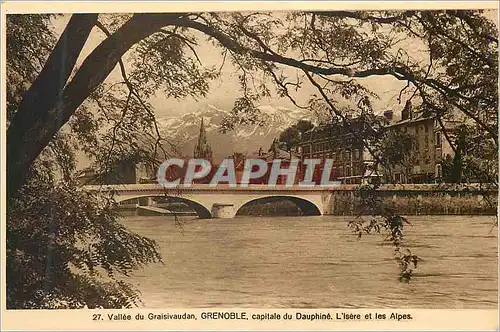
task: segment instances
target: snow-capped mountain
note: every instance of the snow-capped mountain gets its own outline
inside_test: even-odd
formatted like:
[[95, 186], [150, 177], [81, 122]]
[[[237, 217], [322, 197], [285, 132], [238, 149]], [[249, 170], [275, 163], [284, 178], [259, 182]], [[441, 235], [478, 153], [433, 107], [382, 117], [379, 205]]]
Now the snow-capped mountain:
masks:
[[316, 122], [315, 116], [309, 111], [300, 109], [290, 109], [281, 107], [263, 106], [259, 107], [262, 114], [264, 125], [241, 125], [236, 127], [234, 131], [230, 131], [224, 134], [220, 130], [223, 119], [231, 113], [227, 110], [218, 109], [214, 106], [209, 106], [204, 109], [198, 111], [187, 113], [179, 117], [166, 117], [158, 119], [159, 126], [163, 137], [168, 138], [171, 143], [176, 146], [177, 150], [181, 152], [186, 156], [191, 156], [199, 134], [201, 119], [203, 118], [204, 126], [206, 130], [208, 143], [211, 145], [215, 159], [219, 161], [225, 157], [231, 155], [235, 152], [240, 152], [246, 154], [257, 152], [261, 147], [265, 152], [269, 148], [274, 138], [278, 137], [281, 132], [301, 119], [308, 120], [314, 123]]

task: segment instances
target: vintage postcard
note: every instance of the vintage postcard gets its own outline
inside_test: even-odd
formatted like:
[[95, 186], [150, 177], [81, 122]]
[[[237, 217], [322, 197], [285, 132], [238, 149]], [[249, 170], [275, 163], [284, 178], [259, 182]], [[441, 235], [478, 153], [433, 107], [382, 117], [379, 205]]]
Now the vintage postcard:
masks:
[[2, 329], [11, 330], [498, 330], [498, 62], [499, 14], [497, 2], [121, 2], [7, 2], [2, 3], [1, 185], [2, 195]]

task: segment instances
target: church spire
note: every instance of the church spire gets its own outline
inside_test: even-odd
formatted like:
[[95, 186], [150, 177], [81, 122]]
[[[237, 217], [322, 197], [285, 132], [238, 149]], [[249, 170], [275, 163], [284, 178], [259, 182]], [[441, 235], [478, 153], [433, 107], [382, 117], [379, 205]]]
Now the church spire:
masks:
[[207, 141], [206, 131], [204, 125], [204, 120], [202, 116], [198, 140], [197, 144], [195, 145], [194, 152], [194, 158], [206, 159], [211, 161], [212, 159], [212, 150], [210, 146]]

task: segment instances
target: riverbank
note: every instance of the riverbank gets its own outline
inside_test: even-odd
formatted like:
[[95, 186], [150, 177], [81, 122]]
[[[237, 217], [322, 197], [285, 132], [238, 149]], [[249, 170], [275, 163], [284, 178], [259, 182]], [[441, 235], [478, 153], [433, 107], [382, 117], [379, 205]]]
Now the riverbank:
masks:
[[[497, 198], [492, 196], [486, 198], [477, 195], [447, 196], [427, 196], [415, 195], [411, 196], [399, 195], [392, 195], [394, 196], [380, 198], [385, 206], [394, 210], [403, 215], [497, 215]], [[278, 201], [258, 204], [251, 203], [241, 208], [237, 215], [263, 216], [274, 215], [302, 215], [302, 213], [296, 205], [288, 201]], [[343, 216], [363, 214], [366, 209], [359, 198], [353, 195], [335, 195], [331, 215]]]
[[[484, 197], [475, 195], [453, 196], [409, 196], [393, 195], [393, 196], [379, 198], [384, 206], [393, 210], [402, 215], [497, 215], [497, 197]], [[358, 197], [347, 195], [334, 196], [333, 215], [353, 215], [362, 214], [366, 208]]]

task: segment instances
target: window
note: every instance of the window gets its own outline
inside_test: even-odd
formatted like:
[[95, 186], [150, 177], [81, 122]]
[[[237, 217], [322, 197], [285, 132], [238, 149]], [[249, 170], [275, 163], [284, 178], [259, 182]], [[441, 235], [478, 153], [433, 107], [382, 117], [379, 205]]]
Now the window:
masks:
[[401, 175], [400, 173], [396, 173], [395, 176], [395, 182], [397, 183], [401, 183]]
[[426, 149], [425, 149], [422, 155], [423, 163], [424, 164], [429, 164], [430, 162], [430, 154], [428, 150]]
[[351, 160], [351, 152], [350, 150], [346, 150], [344, 153], [344, 160], [349, 161]]
[[353, 160], [357, 160], [355, 161], [359, 160], [359, 156], [360, 152], [359, 154], [360, 150], [358, 149], [354, 149], [353, 152]]
[[435, 177], [438, 178], [438, 179], [442, 177], [442, 168], [441, 164], [437, 164], [435, 170]]
[[436, 145], [437, 147], [441, 147], [442, 143], [441, 142], [441, 134], [442, 133], [438, 132], [436, 134]]
[[435, 159], [438, 159], [442, 158], [442, 150], [441, 148], [437, 148], [435, 151]]

